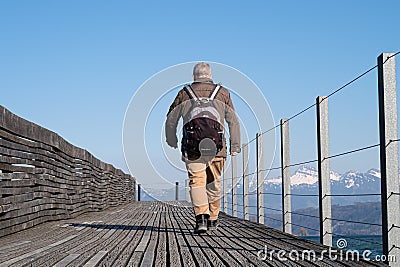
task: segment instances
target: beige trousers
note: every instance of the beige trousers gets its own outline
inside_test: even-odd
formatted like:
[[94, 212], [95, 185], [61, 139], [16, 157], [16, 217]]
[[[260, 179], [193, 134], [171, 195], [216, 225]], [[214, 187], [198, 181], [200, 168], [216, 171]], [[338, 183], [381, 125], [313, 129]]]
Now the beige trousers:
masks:
[[190, 182], [189, 181], [191, 199], [194, 207], [194, 211], [195, 215], [206, 214], [210, 215], [210, 220], [216, 220], [219, 214], [221, 202], [221, 188], [220, 179], [225, 162], [225, 158], [220, 157], [216, 157], [210, 163], [192, 162], [186, 163], [186, 167], [188, 171]]

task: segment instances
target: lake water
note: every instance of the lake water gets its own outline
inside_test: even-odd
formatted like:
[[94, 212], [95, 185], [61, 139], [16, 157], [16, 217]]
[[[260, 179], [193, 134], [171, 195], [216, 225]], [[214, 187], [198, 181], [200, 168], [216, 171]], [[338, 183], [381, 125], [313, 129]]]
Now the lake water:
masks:
[[[332, 245], [336, 248], [340, 245], [346, 245], [344, 250], [358, 250], [361, 256], [364, 250], [370, 250], [372, 253], [369, 258], [374, 258], [378, 255], [382, 255], [382, 236], [370, 235], [364, 235], [362, 236], [334, 236]], [[305, 236], [300, 238], [302, 238], [310, 240], [315, 242], [319, 242], [319, 236]]]

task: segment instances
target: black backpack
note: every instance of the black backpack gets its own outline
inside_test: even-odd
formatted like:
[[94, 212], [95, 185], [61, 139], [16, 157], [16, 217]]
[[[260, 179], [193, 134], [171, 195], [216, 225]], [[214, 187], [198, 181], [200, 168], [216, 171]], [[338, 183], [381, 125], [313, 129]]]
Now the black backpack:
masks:
[[223, 147], [223, 140], [224, 136], [223, 127], [220, 122], [220, 115], [215, 106], [214, 100], [221, 86], [220, 84], [217, 84], [214, 90], [209, 98], [199, 98], [192, 89], [190, 85], [186, 85], [185, 88], [190, 98], [191, 104], [189, 111], [186, 115], [184, 120], [182, 144], [181, 149], [184, 156], [190, 159], [197, 159], [201, 156], [215, 156]]

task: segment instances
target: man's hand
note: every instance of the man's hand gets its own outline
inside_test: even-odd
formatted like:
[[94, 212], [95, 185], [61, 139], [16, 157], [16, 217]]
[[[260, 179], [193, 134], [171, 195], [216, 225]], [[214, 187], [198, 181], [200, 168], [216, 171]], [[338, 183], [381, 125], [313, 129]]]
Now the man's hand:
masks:
[[229, 155], [233, 156], [237, 156], [239, 154], [236, 152], [231, 152], [231, 154]]

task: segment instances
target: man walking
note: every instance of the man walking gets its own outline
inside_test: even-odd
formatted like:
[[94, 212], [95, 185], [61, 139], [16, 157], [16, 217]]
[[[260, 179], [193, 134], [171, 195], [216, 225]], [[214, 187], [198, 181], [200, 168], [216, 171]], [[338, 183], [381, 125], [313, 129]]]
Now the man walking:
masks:
[[218, 217], [220, 209], [221, 197], [220, 179], [227, 155], [227, 150], [224, 132], [224, 120], [228, 123], [230, 138], [230, 156], [236, 156], [240, 151], [240, 127], [229, 92], [219, 84], [214, 84], [209, 64], [202, 62], [195, 65], [193, 71], [193, 83], [180, 90], [177, 95], [169, 110], [165, 126], [167, 144], [174, 148], [178, 148], [176, 130], [180, 117], [183, 117], [183, 136], [181, 144], [182, 159], [185, 163], [190, 181], [190, 193], [196, 219], [195, 233], [203, 233], [209, 230], [216, 230], [219, 224]]

